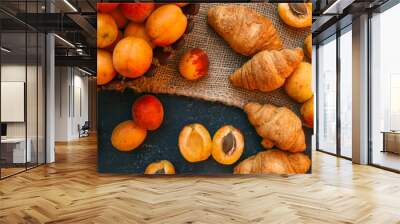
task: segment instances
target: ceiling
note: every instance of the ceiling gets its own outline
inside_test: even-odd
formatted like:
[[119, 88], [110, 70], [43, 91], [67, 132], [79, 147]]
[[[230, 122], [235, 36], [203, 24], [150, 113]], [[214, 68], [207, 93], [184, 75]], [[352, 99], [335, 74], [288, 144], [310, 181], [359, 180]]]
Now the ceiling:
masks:
[[[44, 32], [56, 33], [60, 38], [55, 38], [56, 65], [59, 58], [65, 61], [60, 63], [71, 65], [66, 62], [73, 62], [78, 63], [84, 60], [88, 60], [91, 62], [85, 64], [95, 64], [96, 56], [96, 39], [95, 35], [96, 19], [96, 0], [47, 0], [47, 6], [45, 0], [0, 0], [0, 19], [2, 34], [1, 40], [2, 46], [12, 51], [8, 53], [2, 52], [2, 60], [17, 61], [25, 62], [25, 57], [29, 60], [37, 56], [36, 52], [44, 48], [44, 43], [40, 41], [44, 40]], [[62, 39], [76, 46], [73, 47]], [[58, 57], [59, 56], [75, 57], [74, 58]], [[78, 59], [83, 56], [82, 60]], [[40, 42], [38, 46], [37, 40]]]
[[[56, 56], [62, 56], [63, 63], [70, 61], [78, 62], [83, 61], [93, 63], [96, 59], [96, 44], [95, 42], [96, 12], [95, 8], [97, 0], [47, 0], [47, 6], [45, 0], [0, 0], [0, 18], [2, 33], [2, 45], [13, 51], [7, 55], [11, 58], [26, 55], [25, 46], [27, 40], [27, 50], [28, 56], [37, 52], [35, 35], [28, 34], [30, 31], [49, 32], [57, 33], [60, 37], [77, 46], [73, 48], [60, 38], [55, 38], [56, 52]], [[312, 0], [313, 4], [313, 42], [316, 43], [331, 35], [341, 28], [351, 23], [353, 17], [363, 12], [377, 7], [387, 2], [389, 0]], [[26, 36], [19, 33], [29, 32]], [[65, 57], [63, 56], [74, 57], [74, 59]]]
[[338, 31], [351, 24], [353, 19], [358, 16], [369, 11], [373, 11], [391, 0], [313, 0], [313, 23], [312, 27], [313, 37], [313, 43], [317, 44], [331, 36]]
[[[44, 0], [1, 0], [0, 5], [2, 7], [6, 7], [10, 9], [15, 12], [41, 13], [46, 12], [46, 1]], [[68, 0], [69, 3], [79, 11], [84, 13], [87, 12], [95, 12], [95, 9], [97, 0]], [[64, 12], [73, 12], [73, 9], [63, 0], [47, 0], [49, 2], [55, 13]]]

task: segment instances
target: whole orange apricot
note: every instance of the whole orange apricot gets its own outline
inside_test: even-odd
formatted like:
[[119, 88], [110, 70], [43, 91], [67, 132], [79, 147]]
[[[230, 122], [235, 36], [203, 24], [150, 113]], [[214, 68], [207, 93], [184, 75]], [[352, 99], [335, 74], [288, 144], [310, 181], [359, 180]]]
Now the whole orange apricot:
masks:
[[118, 33], [118, 28], [116, 23], [111, 15], [102, 13], [98, 13], [97, 16], [97, 47], [102, 48], [104, 48], [110, 45], [117, 39]]
[[182, 7], [186, 6], [190, 3], [175, 3], [177, 6]]
[[206, 52], [198, 48], [192, 48], [194, 49], [190, 49], [181, 57], [179, 65], [179, 70], [181, 75], [185, 78], [189, 80], [196, 80], [201, 78], [207, 75], [208, 73], [209, 64], [209, 60], [207, 55]]
[[301, 107], [300, 112], [303, 117], [304, 122], [307, 127], [312, 128], [314, 127], [314, 97], [312, 97], [306, 101]]
[[108, 51], [112, 53], [116, 45], [123, 37], [123, 35], [121, 31], [118, 31], [118, 35], [116, 40], [110, 45], [105, 48], [103, 48], [103, 49]]
[[97, 10], [101, 12], [106, 13], [110, 12], [116, 8], [117, 8], [120, 3], [97, 3]]
[[158, 129], [161, 125], [163, 121], [164, 116], [164, 112], [163, 105], [157, 97], [150, 95], [144, 95], [137, 99], [134, 103], [132, 107], [132, 115], [133, 119], [139, 126], [148, 130], [154, 130]]
[[140, 23], [145, 21], [147, 17], [151, 14], [155, 7], [154, 3], [121, 3], [121, 7], [120, 5], [121, 10], [125, 17], [134, 22]]
[[153, 43], [157, 46], [167, 46], [173, 43], [179, 39], [184, 33], [186, 29], [187, 24], [187, 20], [186, 16], [182, 12], [181, 8], [174, 4], [168, 4], [160, 7], [155, 10], [149, 17], [146, 22], [146, 31]]
[[140, 38], [132, 37], [129, 36], [124, 38], [118, 42], [114, 49], [113, 54], [113, 65], [117, 72], [126, 77], [131, 78], [136, 78], [142, 76], [150, 67], [152, 62], [153, 54], [152, 49], [146, 41]]
[[110, 14], [114, 19], [119, 29], [121, 29], [125, 27], [128, 21], [122, 13], [120, 9], [121, 8], [117, 8], [113, 10], [110, 13]]
[[135, 149], [143, 143], [147, 135], [147, 130], [140, 127], [131, 120], [127, 120], [127, 121], [122, 122], [115, 127], [112, 133], [111, 140], [112, 145], [118, 150], [121, 151], [131, 151]]
[[98, 49], [97, 52], [97, 85], [102, 85], [106, 84], [112, 80], [116, 75], [116, 72], [113, 67], [112, 61], [112, 57], [110, 52], [104, 50]]
[[125, 29], [124, 33], [124, 37], [131, 36], [141, 38], [145, 40], [153, 49], [154, 47], [154, 46], [151, 41], [149, 36], [147, 35], [144, 24], [132, 22], [130, 22]]

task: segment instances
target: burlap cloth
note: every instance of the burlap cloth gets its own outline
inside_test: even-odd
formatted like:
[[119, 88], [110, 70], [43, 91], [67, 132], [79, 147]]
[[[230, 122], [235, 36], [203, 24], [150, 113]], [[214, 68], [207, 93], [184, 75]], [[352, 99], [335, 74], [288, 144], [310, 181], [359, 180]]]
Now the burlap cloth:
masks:
[[[283, 88], [269, 93], [264, 93], [257, 91], [251, 91], [239, 88], [233, 87], [228, 78], [235, 70], [243, 65], [249, 58], [238, 54], [233, 51], [221, 37], [217, 35], [214, 31], [207, 23], [207, 14], [208, 8], [225, 3], [203, 3], [200, 8], [200, 12], [194, 18], [195, 23], [194, 28], [191, 33], [186, 35], [184, 47], [177, 52], [174, 58], [165, 65], [158, 68], [155, 75], [151, 77], [143, 77], [133, 80], [126, 81], [125, 85], [139, 92], [162, 93], [182, 95], [212, 101], [217, 101], [229, 105], [236, 106], [241, 108], [248, 102], [253, 101], [261, 103], [271, 103], [278, 106], [287, 106], [298, 114], [299, 112], [299, 106], [285, 94]], [[301, 30], [292, 28], [288, 26], [281, 21], [277, 12], [277, 4], [269, 3], [244, 3], [242, 4], [254, 9], [263, 15], [272, 20], [281, 37], [283, 43], [285, 48], [303, 47], [304, 40], [311, 31], [310, 28]], [[206, 51], [208, 55], [210, 64], [208, 76], [198, 81], [187, 81], [179, 74], [178, 67], [178, 63], [181, 56], [188, 48], [200, 48]]]

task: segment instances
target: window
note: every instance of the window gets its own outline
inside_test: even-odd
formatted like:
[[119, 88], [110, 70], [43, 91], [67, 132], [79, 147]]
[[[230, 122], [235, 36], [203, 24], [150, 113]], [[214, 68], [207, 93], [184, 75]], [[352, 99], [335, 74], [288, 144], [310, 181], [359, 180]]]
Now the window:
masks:
[[[37, 166], [45, 162], [45, 62], [46, 55], [45, 48], [45, 34], [37, 30], [33, 29], [9, 15], [2, 12], [0, 14], [0, 55], [0, 87], [1, 91], [0, 104], [0, 110], [3, 115], [0, 120], [2, 128], [2, 137], [0, 147], [0, 178], [4, 178]], [[20, 16], [27, 15], [24, 13], [38, 13], [45, 2], [41, 1], [28, 2], [26, 1], [3, 1], [1, 6], [7, 6], [12, 10], [17, 10]]]
[[370, 121], [371, 121], [370, 130], [371, 146], [370, 159], [373, 164], [397, 170], [400, 170], [400, 132], [400, 103], [399, 99], [400, 91], [400, 69], [398, 52], [400, 52], [400, 46], [399, 44], [400, 34], [395, 27], [398, 27], [398, 21], [400, 21], [400, 5], [397, 5], [379, 14], [374, 14], [371, 20], [371, 74]]
[[336, 105], [336, 76], [337, 78], [336, 69], [336, 36], [334, 36], [319, 46], [318, 49], [318, 97], [317, 107], [318, 105], [318, 133], [317, 148], [320, 150], [332, 153], [336, 153]]
[[400, 73], [396, 74], [391, 74], [390, 77], [390, 115], [389, 120], [390, 130], [400, 130], [400, 101], [398, 97], [399, 95], [400, 97]]
[[345, 157], [352, 158], [352, 33], [351, 26], [350, 26], [343, 31], [340, 37], [340, 145], [340, 154]]

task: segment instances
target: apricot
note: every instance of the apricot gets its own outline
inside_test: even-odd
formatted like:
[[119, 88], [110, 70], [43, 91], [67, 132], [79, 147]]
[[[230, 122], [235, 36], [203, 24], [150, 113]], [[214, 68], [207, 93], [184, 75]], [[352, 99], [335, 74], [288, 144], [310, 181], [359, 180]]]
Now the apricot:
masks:
[[278, 13], [282, 21], [288, 25], [295, 28], [301, 28], [310, 27], [312, 24], [312, 13], [313, 9], [312, 3], [278, 3], [278, 8], [277, 6]]
[[102, 48], [104, 48], [110, 45], [117, 39], [118, 33], [118, 28], [112, 16], [108, 14], [101, 13], [97, 13], [97, 47]]
[[121, 3], [121, 7], [120, 5], [121, 10], [125, 17], [134, 22], [140, 23], [145, 21], [148, 16], [152, 13], [155, 7], [155, 3]]
[[126, 77], [131, 78], [136, 78], [142, 76], [150, 67], [152, 62], [153, 54], [152, 49], [146, 41], [140, 38], [132, 37], [125, 37], [117, 43], [114, 49], [113, 54], [113, 65], [117, 72]]
[[127, 120], [127, 121], [122, 122], [115, 127], [112, 133], [111, 140], [112, 145], [118, 150], [121, 151], [131, 151], [135, 149], [143, 143], [147, 135], [147, 133], [146, 129], [139, 127], [136, 123], [131, 120]]
[[213, 139], [212, 154], [213, 158], [220, 164], [229, 165], [234, 163], [239, 159], [243, 152], [244, 148], [244, 138], [242, 134], [239, 130], [234, 127], [230, 125], [225, 125], [218, 130], [214, 135]]
[[119, 8], [116, 8], [109, 13], [114, 19], [119, 29], [121, 29], [125, 27], [128, 21], [125, 16], [124, 16]]
[[190, 49], [181, 57], [179, 65], [179, 70], [181, 75], [188, 80], [196, 80], [201, 78], [207, 75], [208, 73], [209, 64], [209, 60], [207, 55], [206, 52], [198, 48], [194, 48]]
[[175, 3], [177, 6], [182, 7], [183, 7], [189, 4], [190, 3]]
[[102, 85], [106, 84], [112, 80], [116, 75], [116, 72], [113, 67], [112, 61], [112, 57], [110, 52], [104, 50], [98, 49], [97, 52], [97, 85]]
[[310, 63], [305, 62], [301, 62], [298, 66], [293, 73], [286, 81], [284, 88], [287, 94], [298, 103], [302, 103], [309, 99], [313, 96], [312, 83], [312, 67]]
[[207, 129], [201, 124], [195, 123], [196, 124], [191, 124], [184, 127], [181, 131], [179, 137], [179, 141], [178, 145], [181, 153], [184, 158], [189, 162], [197, 162], [207, 160], [211, 154], [212, 146], [211, 137]]
[[116, 45], [123, 37], [123, 35], [121, 31], [118, 31], [118, 35], [116, 40], [110, 45], [105, 48], [103, 48], [103, 49], [108, 51], [112, 53]]
[[154, 162], [152, 163], [147, 166], [145, 170], [145, 174], [175, 174], [175, 169], [172, 163], [167, 160], [160, 160], [162, 161]]
[[141, 127], [152, 131], [158, 129], [161, 125], [163, 121], [164, 113], [163, 105], [162, 104], [157, 97], [150, 95], [145, 95], [138, 98], [134, 103], [132, 107], [132, 116], [134, 121]]
[[110, 12], [116, 8], [117, 8], [120, 3], [97, 3], [97, 10], [103, 13], [106, 13]]
[[186, 29], [187, 23], [187, 19], [180, 8], [174, 4], [168, 4], [160, 7], [155, 10], [149, 17], [146, 22], [146, 31], [150, 38], [153, 44], [157, 46], [167, 46], [173, 43], [179, 39], [184, 33]]
[[312, 97], [304, 103], [301, 107], [300, 112], [303, 118], [304, 122], [307, 127], [312, 128], [314, 127], [314, 97]]
[[137, 23], [133, 22], [130, 22], [125, 29], [124, 33], [124, 37], [131, 36], [144, 39], [150, 46], [150, 47], [154, 48], [155, 47], [152, 43], [149, 36], [147, 35], [144, 24]]
[[306, 38], [304, 42], [304, 49], [306, 53], [307, 56], [311, 59], [312, 59], [312, 34], [309, 34]]

